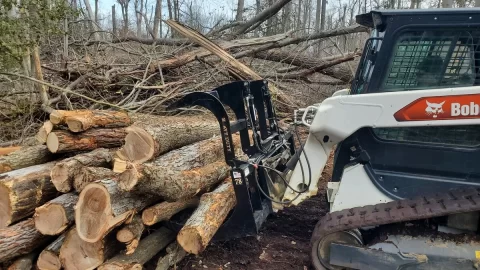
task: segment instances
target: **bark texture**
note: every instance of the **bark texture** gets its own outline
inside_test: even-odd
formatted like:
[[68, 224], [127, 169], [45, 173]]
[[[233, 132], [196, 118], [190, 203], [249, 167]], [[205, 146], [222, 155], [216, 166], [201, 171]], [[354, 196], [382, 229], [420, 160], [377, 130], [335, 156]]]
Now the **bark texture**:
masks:
[[187, 254], [187, 253], [176, 241], [167, 246], [166, 250], [167, 254], [159, 259], [156, 266], [155, 270], [166, 270], [170, 269], [170, 267], [174, 266], [182, 260]]
[[135, 215], [132, 220], [132, 221], [124, 225], [121, 229], [117, 231], [116, 237], [118, 241], [126, 244], [126, 255], [132, 254], [138, 246], [140, 239], [145, 228], [140, 215]]
[[0, 229], [5, 227], [34, 213], [35, 208], [43, 204], [57, 195], [57, 191], [50, 180], [50, 171], [55, 163], [47, 163], [5, 173], [0, 175]]
[[47, 235], [57, 235], [63, 233], [74, 221], [74, 206], [78, 200], [78, 196], [74, 193], [67, 193], [54, 199], [39, 207], [35, 211], [34, 219], [35, 221], [35, 226], [42, 234]]
[[76, 135], [66, 131], [54, 131], [49, 134], [47, 140], [47, 146], [49, 151], [53, 153], [62, 153], [80, 151], [90, 151], [99, 148], [112, 148], [119, 147], [124, 144], [125, 137], [127, 134], [125, 128], [114, 128], [110, 129], [92, 129]]
[[175, 234], [171, 231], [167, 229], [162, 227], [148, 236], [141, 240], [139, 245], [135, 252], [129, 255], [123, 254], [118, 255], [109, 260], [98, 268], [100, 270], [117, 270], [138, 269], [142, 269], [142, 265], [143, 265], [175, 239]]
[[82, 167], [79, 172], [75, 175], [74, 180], [74, 187], [76, 191], [80, 193], [84, 188], [84, 187], [90, 183], [106, 179], [117, 179], [118, 174], [114, 172], [110, 169], [102, 167]]
[[37, 261], [37, 268], [41, 270], [60, 270], [62, 267], [59, 255], [60, 249], [63, 244], [67, 234], [67, 231], [61, 235], [53, 242], [46, 247], [40, 254]]
[[125, 127], [131, 125], [131, 119], [126, 113], [122, 112], [113, 111], [97, 110], [92, 111], [88, 111], [84, 113], [75, 115], [71, 115], [67, 116], [65, 120], [67, 124], [70, 131], [75, 132], [80, 132], [85, 131], [92, 128], [104, 128]]
[[134, 117], [134, 124], [126, 129], [128, 133], [125, 139], [125, 145], [116, 153], [121, 159], [137, 163], [142, 163], [169, 151], [202, 140], [209, 138], [216, 134], [219, 134], [219, 126], [217, 121], [213, 120], [205, 120], [205, 117], [157, 117], [138, 115]]
[[16, 259], [7, 269], [8, 270], [29, 270], [33, 269], [35, 259], [37, 254], [35, 253], [32, 253], [28, 254]]
[[45, 144], [49, 133], [52, 132], [54, 126], [53, 125], [50, 121], [46, 121], [39, 129], [36, 136], [37, 141], [41, 143], [41, 144]]
[[132, 193], [124, 193], [119, 189], [116, 181], [110, 180], [105, 180], [95, 183], [91, 183], [86, 186], [80, 194], [78, 202], [75, 208], [75, 220], [79, 237], [83, 240], [92, 243], [96, 242], [102, 239], [114, 228], [122, 224], [136, 213], [158, 200], [158, 197], [143, 194], [139, 195]]
[[197, 197], [191, 198], [181, 200], [174, 202], [162, 202], [146, 209], [142, 213], [142, 219], [144, 224], [150, 226], [162, 221], [168, 220], [175, 214], [185, 209], [195, 207], [198, 205], [199, 201], [200, 200]]
[[106, 167], [110, 164], [112, 160], [112, 156], [113, 152], [107, 149], [102, 148], [94, 150], [88, 153], [80, 154], [70, 158], [64, 160], [57, 163], [53, 168], [51, 172], [51, 179], [57, 190], [64, 193], [69, 192], [72, 190], [75, 175], [79, 173], [80, 169], [85, 166], [96, 166]]
[[15, 151], [9, 154], [0, 157], [0, 173], [7, 172], [31, 166], [45, 163], [50, 161], [54, 158], [45, 145], [36, 145], [34, 146], [23, 147], [20, 151]]
[[225, 219], [229, 212], [232, 210], [236, 203], [236, 199], [233, 186], [231, 179], [226, 179], [222, 184], [213, 191], [209, 193], [206, 193], [201, 196], [200, 203], [197, 209], [187, 221], [184, 226], [180, 231], [177, 237], [178, 243], [182, 246], [184, 250], [190, 253], [198, 254], [204, 250]]
[[0, 263], [7, 261], [13, 258], [18, 256], [27, 254], [31, 252], [38, 247], [42, 245], [48, 241], [49, 237], [43, 235], [36, 230], [33, 219], [29, 219], [17, 223], [4, 229], [0, 229]]
[[0, 148], [0, 156], [2, 156], [7, 155], [16, 151], [22, 148], [20, 147], [22, 146], [12, 146], [8, 147], [4, 147]]

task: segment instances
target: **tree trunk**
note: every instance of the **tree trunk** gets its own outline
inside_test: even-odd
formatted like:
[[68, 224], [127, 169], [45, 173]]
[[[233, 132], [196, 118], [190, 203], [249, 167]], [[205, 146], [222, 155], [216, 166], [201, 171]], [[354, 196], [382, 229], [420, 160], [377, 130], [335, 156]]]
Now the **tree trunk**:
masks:
[[171, 231], [163, 227], [162, 227], [140, 241], [139, 245], [133, 254], [128, 255], [124, 254], [120, 254], [116, 256], [109, 260], [98, 268], [100, 270], [116, 270], [121, 269], [125, 270], [130, 269], [142, 269], [142, 265], [147, 262], [163, 249], [171, 242], [175, 239], [175, 234]]
[[145, 228], [140, 215], [135, 215], [132, 220], [132, 221], [124, 225], [121, 229], [117, 231], [116, 237], [118, 241], [126, 244], [126, 255], [130, 255], [135, 251], [138, 246], [140, 239]]
[[97, 25], [95, 22], [95, 16], [92, 10], [89, 0], [84, 0], [84, 2], [88, 15], [89, 20], [90, 18], [90, 24], [91, 28], [94, 33], [93, 34], [94, 39], [98, 41], [99, 40], [100, 40], [99, 30]]
[[60, 270], [62, 267], [59, 255], [61, 246], [63, 244], [67, 234], [67, 231], [61, 235], [53, 242], [44, 249], [40, 254], [37, 261], [37, 266], [39, 270]]
[[16, 259], [7, 269], [8, 270], [29, 270], [33, 269], [34, 263], [37, 253], [31, 253], [29, 254], [28, 254]]
[[160, 35], [161, 37], [161, 34], [159, 30], [160, 28], [162, 17], [162, 0], [156, 0], [156, 5], [155, 9], [154, 22], [153, 31], [154, 37], [152, 38], [157, 39]]
[[60, 249], [59, 256], [61, 263], [65, 270], [93, 270], [99, 266], [108, 258], [114, 254], [119, 249], [114, 237], [107, 237], [107, 238], [94, 243], [84, 242], [79, 236], [75, 227], [74, 226], [67, 234], [63, 244]]
[[87, 185], [90, 183], [107, 179], [117, 179], [118, 174], [114, 172], [110, 169], [102, 167], [82, 167], [79, 172], [75, 176], [73, 185], [76, 191], [80, 193], [85, 187]]
[[196, 197], [190, 198], [181, 200], [174, 202], [162, 202], [146, 209], [142, 213], [142, 219], [144, 224], [150, 226], [155, 224], [159, 222], [168, 220], [175, 214], [185, 209], [190, 208], [196, 207], [200, 200]]
[[54, 158], [45, 145], [36, 145], [34, 146], [22, 147], [20, 151], [15, 151], [9, 154], [0, 157], [0, 173], [3, 173], [27, 167], [45, 163], [50, 161]]
[[[168, 201], [176, 201], [183, 198], [192, 197], [200, 191], [208, 189], [212, 185], [222, 180], [227, 176], [229, 168], [223, 159], [223, 145], [220, 137], [216, 137], [208, 140], [206, 140], [171, 151], [151, 162], [139, 165], [129, 164], [128, 168], [125, 172], [121, 173], [118, 180], [120, 188], [125, 191], [129, 191], [133, 189], [140, 193], [147, 193], [159, 196]], [[239, 136], [233, 136], [234, 145], [239, 146]]]
[[48, 241], [49, 237], [43, 235], [36, 230], [33, 219], [28, 219], [17, 223], [4, 229], [0, 229], [0, 263], [7, 261], [18, 256], [27, 254], [31, 252]]
[[104, 148], [100, 148], [90, 152], [77, 155], [59, 162], [52, 168], [51, 175], [51, 181], [55, 186], [57, 190], [64, 193], [69, 192], [72, 190], [75, 175], [79, 173], [82, 167], [87, 166], [106, 167], [111, 165], [113, 152], [110, 150]]
[[116, 10], [115, 5], [112, 5], [112, 27], [113, 39], [115, 39], [118, 35], [117, 29], [116, 14]]
[[74, 193], [67, 193], [60, 196], [35, 209], [34, 219], [36, 229], [45, 235], [57, 235], [63, 233], [74, 221], [74, 206], [78, 200], [78, 196]]
[[198, 254], [204, 250], [225, 219], [229, 212], [232, 210], [236, 203], [236, 199], [232, 181], [229, 177], [218, 187], [214, 191], [202, 195], [201, 197], [199, 206], [185, 224], [178, 234], [177, 239], [178, 243], [182, 246], [184, 250], [190, 253]]
[[187, 254], [187, 253], [176, 241], [167, 246], [166, 250], [167, 254], [164, 256], [159, 258], [155, 270], [166, 270], [170, 269], [171, 266], [174, 266], [182, 260]]
[[130, 161], [136, 163], [142, 163], [171, 150], [202, 140], [209, 138], [219, 133], [219, 126], [217, 122], [213, 120], [205, 120], [205, 117], [197, 117], [193, 116], [183, 117], [160, 117], [144, 116], [136, 118], [134, 124], [126, 129], [127, 133], [125, 140], [125, 145], [117, 152], [117, 156], [124, 160]]
[[49, 134], [47, 140], [47, 146], [49, 151], [53, 153], [63, 153], [81, 151], [90, 151], [99, 148], [114, 148], [123, 145], [127, 132], [125, 128], [113, 128], [111, 129], [93, 129], [79, 134], [75, 134], [65, 131], [54, 131]]
[[322, 4], [321, 17], [321, 21], [320, 30], [325, 30], [325, 20], [327, 4], [327, 0], [322, 0]]
[[296, 19], [297, 19], [296, 22], [296, 30], [299, 31], [301, 30], [301, 18], [302, 4], [302, 0], [298, 0], [298, 3], [296, 15], [297, 16]]
[[22, 146], [13, 146], [9, 147], [6, 147], [0, 148], [0, 156], [2, 156], [7, 155], [16, 151], [22, 148], [20, 147]]
[[99, 0], [95, 0], [95, 10], [94, 19], [95, 23], [97, 23], [98, 25], [99, 20], [98, 16], [99, 6], [98, 8], [99, 4]]
[[41, 143], [41, 144], [45, 144], [47, 140], [48, 135], [53, 129], [53, 125], [50, 121], [46, 121], [39, 129], [36, 136], [37, 141]]
[[46, 164], [38, 165], [10, 172], [0, 175], [0, 229], [5, 227], [34, 213], [35, 208], [43, 204], [57, 195], [57, 191], [50, 180], [50, 171], [54, 164], [48, 163]]
[[244, 4], [244, 0], [238, 0], [237, 2], [237, 6], [236, 21], [238, 22], [243, 21]]
[[65, 121], [68, 126], [69, 130], [73, 132], [80, 132], [85, 131], [92, 128], [104, 128], [125, 127], [131, 124], [131, 119], [127, 114], [123, 112], [114, 111], [98, 110], [93, 111], [84, 111], [80, 114], [74, 115], [70, 115], [65, 118]]
[[125, 193], [120, 191], [116, 181], [110, 180], [105, 180], [95, 183], [91, 183], [86, 186], [80, 194], [78, 202], [75, 208], [75, 220], [79, 237], [83, 240], [92, 243], [96, 242], [102, 239], [114, 228], [124, 223], [129, 218], [137, 212], [150, 205], [159, 199], [158, 197], [145, 195], [137, 195], [133, 193]]

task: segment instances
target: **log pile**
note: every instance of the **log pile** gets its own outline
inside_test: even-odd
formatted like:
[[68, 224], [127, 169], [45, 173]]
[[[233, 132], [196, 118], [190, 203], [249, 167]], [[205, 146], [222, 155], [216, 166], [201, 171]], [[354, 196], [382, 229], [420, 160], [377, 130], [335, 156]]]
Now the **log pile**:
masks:
[[[36, 137], [39, 144], [32, 146], [18, 146], [5, 151], [0, 158], [0, 168], [5, 168], [0, 175], [0, 269], [28, 269], [35, 267], [41, 270], [72, 269], [141, 269], [147, 261], [158, 269], [169, 269], [185, 257], [187, 252], [197, 254], [204, 250], [235, 204], [235, 195], [229, 173], [229, 167], [225, 164], [219, 126], [215, 119], [206, 117], [131, 115], [116, 111], [52, 111], [50, 120], [41, 127]], [[161, 224], [183, 211], [194, 212], [178, 235]], [[239, 150], [240, 141], [238, 136], [234, 136], [233, 141]]]

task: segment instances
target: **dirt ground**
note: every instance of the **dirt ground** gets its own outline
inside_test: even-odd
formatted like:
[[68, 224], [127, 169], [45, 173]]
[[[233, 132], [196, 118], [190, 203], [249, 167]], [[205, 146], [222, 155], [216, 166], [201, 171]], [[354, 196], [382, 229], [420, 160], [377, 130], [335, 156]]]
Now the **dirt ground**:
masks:
[[320, 179], [318, 195], [309, 199], [298, 206], [293, 206], [270, 216], [264, 224], [258, 236], [213, 243], [199, 256], [190, 255], [177, 265], [177, 269], [246, 269], [250, 270], [259, 269], [292, 270], [297, 269], [305, 270], [311, 269], [309, 256], [310, 250], [309, 246], [310, 238], [316, 223], [327, 212], [327, 203], [325, 193], [326, 184], [331, 177], [332, 165], [331, 157]]

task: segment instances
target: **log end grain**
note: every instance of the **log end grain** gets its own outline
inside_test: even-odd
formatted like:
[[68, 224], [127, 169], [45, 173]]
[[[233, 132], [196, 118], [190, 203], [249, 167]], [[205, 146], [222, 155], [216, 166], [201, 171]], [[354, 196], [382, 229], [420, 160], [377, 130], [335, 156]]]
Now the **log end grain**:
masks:
[[155, 142], [153, 137], [145, 130], [141, 128], [135, 126], [131, 126], [126, 129], [127, 133], [125, 140], [125, 145], [117, 152], [117, 156], [124, 160], [133, 161], [140, 164], [152, 158], [155, 154]]
[[126, 191], [131, 191], [137, 184], [140, 177], [140, 175], [137, 169], [134, 165], [128, 165], [126, 170], [119, 175], [118, 178], [118, 183], [121, 190]]
[[55, 253], [47, 250], [45, 250], [41, 252], [37, 261], [37, 265], [38, 269], [43, 270], [60, 270], [62, 266], [61, 263], [59, 256]]
[[45, 235], [56, 235], [61, 233], [68, 227], [69, 223], [64, 207], [60, 205], [55, 204], [51, 204], [44, 207], [37, 208], [36, 213], [34, 217], [35, 222], [35, 226], [39, 232]]
[[43, 144], [46, 143], [48, 135], [52, 132], [53, 128], [53, 124], [49, 121], [46, 121], [39, 129], [36, 136], [36, 140], [41, 143]]
[[72, 185], [70, 179], [69, 168], [62, 163], [58, 163], [52, 168], [51, 173], [51, 178], [52, 182], [57, 190], [61, 192], [68, 192], [72, 189]]
[[71, 118], [67, 118], [66, 121], [67, 125], [69, 130], [73, 132], [81, 132], [91, 127], [88, 126], [83, 124], [81, 120]]
[[55, 125], [61, 124], [63, 122], [64, 118], [64, 111], [60, 110], [53, 110], [50, 114], [50, 122]]
[[60, 260], [65, 269], [80, 270], [94, 269], [103, 263], [104, 259], [104, 243], [100, 241], [93, 243], [89, 243], [82, 240], [78, 235], [76, 229], [71, 229], [68, 233], [63, 245], [60, 250]]
[[195, 254], [197, 255], [207, 247], [202, 244], [203, 243], [203, 239], [199, 232], [199, 231], [194, 228], [186, 228], [184, 227], [179, 233], [177, 237], [177, 240], [183, 249], [189, 253]]
[[7, 186], [0, 185], [0, 229], [6, 228], [11, 222], [12, 210], [11, 205], [10, 190]]
[[48, 134], [46, 143], [49, 151], [53, 153], [55, 153], [58, 151], [60, 143], [59, 142], [58, 136], [53, 132], [49, 134]]

